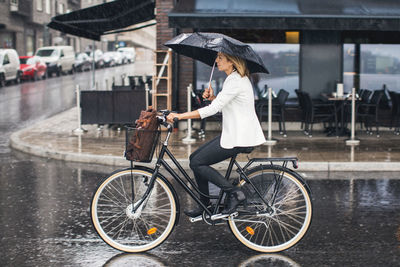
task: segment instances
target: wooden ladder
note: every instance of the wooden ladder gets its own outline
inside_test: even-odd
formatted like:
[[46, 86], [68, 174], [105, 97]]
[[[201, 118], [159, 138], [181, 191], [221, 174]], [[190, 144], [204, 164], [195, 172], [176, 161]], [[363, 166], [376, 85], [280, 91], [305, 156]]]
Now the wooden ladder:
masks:
[[154, 109], [159, 110], [165, 109], [172, 110], [172, 50], [155, 50], [155, 62], [154, 67], [155, 69], [153, 77], [152, 90], [152, 104]]

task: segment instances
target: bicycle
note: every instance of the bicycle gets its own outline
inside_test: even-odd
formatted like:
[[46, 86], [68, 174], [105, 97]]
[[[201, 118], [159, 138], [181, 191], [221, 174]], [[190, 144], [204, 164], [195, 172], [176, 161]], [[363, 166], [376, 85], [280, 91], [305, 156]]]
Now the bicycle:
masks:
[[[99, 235], [107, 244], [116, 249], [126, 252], [144, 252], [156, 247], [165, 241], [179, 221], [180, 211], [179, 199], [173, 185], [159, 172], [162, 166], [203, 209], [203, 214], [195, 218], [190, 218], [191, 222], [203, 221], [211, 225], [217, 225], [227, 222], [234, 236], [243, 244], [249, 248], [261, 252], [277, 252], [285, 250], [293, 246], [303, 238], [311, 223], [312, 211], [311, 190], [303, 178], [296, 172], [286, 166], [291, 162], [296, 169], [298, 160], [294, 157], [282, 158], [252, 158], [243, 168], [236, 160], [236, 156], [231, 158], [224, 178], [229, 179], [234, 165], [239, 176], [235, 181], [235, 185], [241, 187], [247, 198], [246, 204], [239, 206], [234, 214], [220, 214], [223, 208], [224, 192], [220, 191], [219, 195], [208, 195], [210, 199], [216, 200], [216, 204], [206, 207], [200, 200], [199, 195], [202, 195], [196, 185], [168, 148], [168, 144], [173, 128], [166, 120], [169, 111], [163, 111], [162, 115], [158, 116], [159, 123], [167, 128], [166, 138], [162, 143], [154, 169], [142, 166], [134, 166], [131, 160], [131, 167], [116, 171], [101, 181], [95, 191], [91, 203], [91, 218], [95, 229]], [[165, 154], [170, 158], [184, 179], [164, 160]], [[258, 166], [250, 167], [257, 162]], [[266, 166], [263, 162], [270, 162]], [[276, 162], [283, 162], [277, 166]]]

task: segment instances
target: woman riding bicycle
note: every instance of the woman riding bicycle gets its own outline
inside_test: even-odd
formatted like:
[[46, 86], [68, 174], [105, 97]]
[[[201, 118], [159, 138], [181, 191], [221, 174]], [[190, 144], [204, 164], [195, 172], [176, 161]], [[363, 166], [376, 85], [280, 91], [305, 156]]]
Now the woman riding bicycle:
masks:
[[[223, 161], [239, 153], [247, 152], [254, 147], [260, 145], [266, 141], [255, 111], [253, 89], [249, 77], [249, 72], [246, 65], [246, 61], [239, 57], [226, 54], [219, 52], [216, 61], [219, 71], [223, 71], [228, 75], [223, 84], [222, 91], [215, 97], [212, 87], [208, 88], [203, 92], [203, 98], [212, 101], [210, 105], [191, 112], [181, 113], [182, 114], [172, 113], [168, 115], [168, 119], [171, 123], [176, 117], [178, 120], [187, 119], [195, 119], [199, 118], [203, 119], [222, 111], [222, 134], [199, 147], [190, 157], [190, 167], [193, 171], [200, 190], [204, 195], [209, 195], [208, 181], [212, 182], [227, 193], [227, 202], [222, 214], [230, 214], [234, 212], [239, 204], [243, 203], [246, 199], [245, 195], [240, 188], [235, 187], [210, 165]], [[203, 209], [199, 206], [191, 210], [185, 210], [185, 214], [191, 217], [196, 217], [202, 214]], [[201, 200], [207, 207], [209, 200], [206, 196], [201, 196]]]

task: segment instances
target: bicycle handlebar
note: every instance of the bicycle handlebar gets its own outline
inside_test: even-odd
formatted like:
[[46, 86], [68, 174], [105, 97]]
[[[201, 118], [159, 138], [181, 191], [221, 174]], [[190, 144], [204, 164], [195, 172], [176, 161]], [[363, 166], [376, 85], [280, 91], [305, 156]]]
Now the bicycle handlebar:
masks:
[[[158, 119], [160, 124], [161, 124], [168, 129], [169, 132], [171, 132], [173, 128], [171, 123], [168, 122], [167, 117], [171, 112], [172, 111], [166, 110], [161, 110], [161, 115], [157, 116]], [[175, 117], [173, 120], [175, 122], [179, 121], [177, 120], [179, 119]]]

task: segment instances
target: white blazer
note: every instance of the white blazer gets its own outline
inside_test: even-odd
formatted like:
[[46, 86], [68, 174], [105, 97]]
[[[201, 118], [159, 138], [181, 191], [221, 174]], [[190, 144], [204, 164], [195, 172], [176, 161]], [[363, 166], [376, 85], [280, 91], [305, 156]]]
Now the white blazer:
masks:
[[228, 149], [236, 147], [247, 147], [256, 146], [266, 142], [263, 132], [255, 111], [253, 90], [251, 82], [247, 76], [241, 77], [235, 70], [225, 79], [222, 90], [212, 102], [209, 106], [198, 109], [199, 114], [202, 119], [213, 115], [219, 112], [222, 112], [222, 122], [221, 147]]

